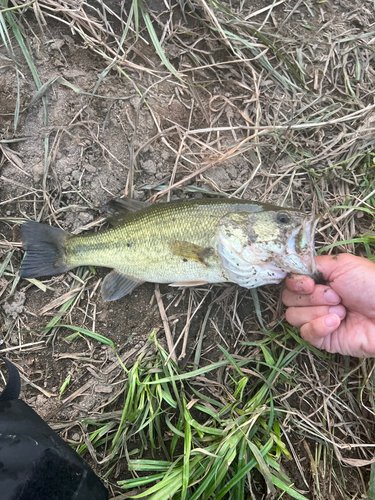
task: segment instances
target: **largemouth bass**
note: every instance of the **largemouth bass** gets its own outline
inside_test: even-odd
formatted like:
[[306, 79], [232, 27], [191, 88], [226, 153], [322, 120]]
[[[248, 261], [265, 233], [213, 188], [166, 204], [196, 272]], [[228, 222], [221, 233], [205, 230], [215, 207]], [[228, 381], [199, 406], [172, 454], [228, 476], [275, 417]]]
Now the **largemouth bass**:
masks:
[[[226, 199], [200, 199], [156, 204], [131, 212], [124, 213], [120, 203], [116, 203], [120, 224], [113, 228], [90, 234], [71, 235], [63, 230], [47, 225], [28, 221], [21, 226], [22, 241], [26, 254], [21, 266], [20, 277], [27, 278], [60, 274], [81, 265], [103, 266], [114, 269], [103, 280], [101, 292], [103, 300], [115, 300], [129, 293], [141, 283], [146, 281], [170, 284], [176, 286], [188, 286], [206, 283], [232, 282], [246, 288], [281, 282], [289, 271], [317, 277], [314, 259], [314, 233], [318, 218], [298, 211], [246, 200]], [[129, 209], [132, 199], [125, 203]], [[138, 209], [140, 202], [134, 202]]]

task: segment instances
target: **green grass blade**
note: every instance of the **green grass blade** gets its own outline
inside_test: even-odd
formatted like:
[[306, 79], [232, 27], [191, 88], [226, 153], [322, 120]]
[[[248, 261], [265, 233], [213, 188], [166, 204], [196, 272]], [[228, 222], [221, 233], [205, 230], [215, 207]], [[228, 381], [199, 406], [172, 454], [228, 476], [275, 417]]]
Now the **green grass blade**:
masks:
[[297, 500], [309, 500], [305, 496], [301, 494], [296, 491], [290, 486], [287, 485], [282, 481], [278, 478], [276, 476], [272, 475], [272, 480], [274, 485], [285, 492], [293, 498]]
[[60, 324], [55, 325], [58, 327], [63, 327], [77, 332], [90, 337], [98, 341], [99, 342], [109, 346], [115, 351], [115, 347], [113, 341], [101, 335], [86, 329], [72, 325]]
[[139, 0], [139, 8], [145, 23], [152, 42], [156, 51], [160, 58], [163, 63], [170, 72], [177, 78], [182, 82], [185, 83], [183, 79], [171, 64], [167, 58], [160, 43], [155, 31], [150, 17], [144, 5], [143, 0]]
[[369, 488], [367, 493], [368, 497], [368, 500], [375, 500], [375, 463], [372, 463], [371, 468], [370, 478], [369, 483]]
[[191, 427], [189, 421], [191, 418], [185, 403], [184, 412], [184, 417], [185, 421], [184, 428], [184, 453], [182, 475], [182, 483], [181, 500], [186, 500], [188, 492], [189, 481], [190, 471], [190, 457], [192, 441], [192, 436]]
[[268, 491], [272, 494], [275, 494], [275, 489], [272, 475], [260, 451], [256, 445], [252, 441], [248, 441], [248, 445], [258, 464], [259, 469], [266, 483]]
[[261, 327], [265, 330], [266, 330], [265, 325], [264, 325], [261, 311], [259, 299], [257, 290], [255, 289], [257, 288], [251, 288], [250, 291], [252, 298], [257, 317]]

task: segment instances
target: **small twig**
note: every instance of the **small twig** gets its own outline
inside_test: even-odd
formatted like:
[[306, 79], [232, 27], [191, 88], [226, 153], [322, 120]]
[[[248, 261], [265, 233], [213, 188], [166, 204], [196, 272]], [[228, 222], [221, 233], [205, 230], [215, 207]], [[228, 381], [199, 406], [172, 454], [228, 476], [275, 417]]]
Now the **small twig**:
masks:
[[162, 300], [160, 292], [159, 284], [155, 284], [155, 294], [160, 314], [163, 324], [166, 336], [167, 343], [170, 355], [170, 356], [175, 363], [177, 363], [176, 353], [174, 352], [175, 346], [174, 346], [171, 332], [168, 320]]
[[203, 342], [204, 334], [209, 317], [212, 307], [213, 304], [210, 304], [208, 308], [200, 331], [197, 344], [196, 349], [194, 360], [194, 363], [195, 367], [199, 366], [200, 358], [202, 350], [202, 344]]
[[7, 348], [0, 350], [0, 355], [6, 352], [15, 351], [13, 350], [22, 349], [28, 347], [36, 346], [37, 345], [43, 344], [46, 342], [43, 340], [41, 341], [39, 341], [25, 344], [21, 344], [14, 347]]
[[347, 217], [349, 215], [358, 207], [368, 200], [370, 198], [375, 195], [375, 190], [374, 190], [362, 200], [358, 203], [352, 208], [348, 210], [344, 213], [337, 217], [334, 222], [329, 223], [320, 229], [320, 231], [323, 231], [332, 225], [335, 221], [336, 223]]

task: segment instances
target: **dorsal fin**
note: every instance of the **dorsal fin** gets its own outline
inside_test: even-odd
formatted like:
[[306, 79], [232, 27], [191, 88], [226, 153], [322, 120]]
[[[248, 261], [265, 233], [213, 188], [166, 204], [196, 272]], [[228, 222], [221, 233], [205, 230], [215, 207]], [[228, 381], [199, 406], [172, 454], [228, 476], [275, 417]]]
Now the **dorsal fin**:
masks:
[[143, 209], [144, 208], [151, 205], [151, 203], [143, 202], [136, 200], [128, 198], [121, 199], [117, 197], [108, 202], [109, 203], [102, 207], [102, 210], [108, 214], [107, 217], [108, 222], [114, 226], [122, 224], [129, 214]]

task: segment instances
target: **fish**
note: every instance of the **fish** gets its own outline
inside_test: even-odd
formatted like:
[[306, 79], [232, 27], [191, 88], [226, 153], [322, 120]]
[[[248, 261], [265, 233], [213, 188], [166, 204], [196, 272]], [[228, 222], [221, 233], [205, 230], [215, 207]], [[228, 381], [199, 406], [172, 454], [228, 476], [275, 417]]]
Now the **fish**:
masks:
[[113, 269], [103, 280], [101, 294], [103, 301], [116, 300], [128, 294], [143, 282], [165, 283], [174, 286], [192, 286], [210, 283], [235, 283], [248, 289], [268, 284], [278, 284], [290, 273], [304, 274], [317, 279], [318, 275], [314, 260], [314, 235], [319, 216], [306, 214], [296, 209], [279, 207], [254, 201], [230, 198], [222, 199], [205, 198], [164, 203], [148, 204], [128, 199], [114, 199], [106, 208], [112, 212], [108, 219], [115, 227], [93, 233], [73, 235], [59, 228], [29, 220], [21, 225], [21, 235], [25, 256], [22, 262], [19, 274], [21, 278], [32, 278], [57, 275], [83, 265], [108, 267]]

